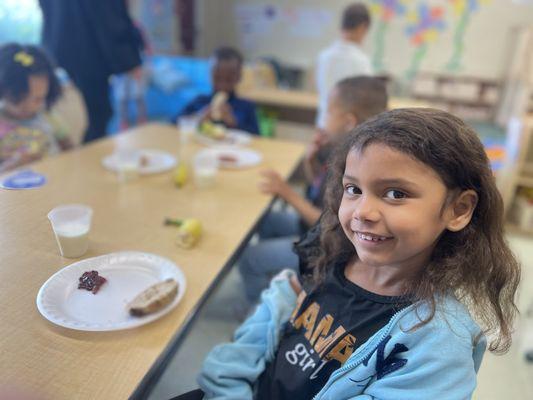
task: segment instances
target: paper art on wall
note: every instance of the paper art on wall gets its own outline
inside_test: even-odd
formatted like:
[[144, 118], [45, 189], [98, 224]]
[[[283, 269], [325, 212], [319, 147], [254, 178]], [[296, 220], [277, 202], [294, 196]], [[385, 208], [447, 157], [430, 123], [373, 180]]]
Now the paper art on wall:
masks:
[[234, 12], [236, 19], [237, 27], [241, 41], [241, 45], [244, 50], [251, 50], [255, 48], [262, 37], [269, 35], [272, 31], [274, 23], [279, 19], [280, 10], [275, 6], [263, 4], [239, 4], [235, 6]]
[[445, 68], [447, 71], [456, 72], [460, 70], [464, 48], [464, 40], [466, 31], [472, 14], [476, 12], [482, 4], [486, 4], [489, 0], [449, 0], [452, 6], [452, 13], [457, 21], [454, 28], [453, 39], [453, 51], [450, 59]]
[[411, 43], [416, 47], [408, 69], [405, 74], [406, 79], [410, 81], [415, 77], [420, 67], [422, 61], [425, 57], [428, 49], [428, 45], [436, 40], [440, 32], [444, 30], [446, 26], [444, 19], [444, 9], [439, 6], [430, 6], [424, 3], [422, 3], [408, 13], [407, 18], [409, 22], [405, 32]]
[[319, 38], [324, 35], [324, 28], [330, 24], [331, 24], [334, 18], [333, 12], [320, 8], [288, 7], [283, 10], [283, 19], [289, 28], [290, 34], [295, 37], [306, 38]]
[[377, 20], [376, 27], [373, 40], [374, 44], [374, 51], [372, 60], [374, 69], [377, 71], [382, 71], [384, 67], [383, 61], [385, 49], [385, 37], [391, 21], [396, 15], [404, 15], [406, 11], [405, 0], [372, 0], [369, 8], [375, 20]]

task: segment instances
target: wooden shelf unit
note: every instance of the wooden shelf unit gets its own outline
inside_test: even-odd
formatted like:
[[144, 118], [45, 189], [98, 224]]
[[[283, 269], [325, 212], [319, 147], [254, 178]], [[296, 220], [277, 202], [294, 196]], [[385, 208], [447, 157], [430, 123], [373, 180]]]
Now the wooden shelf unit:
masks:
[[[510, 121], [507, 133], [506, 154], [506, 158], [504, 164], [497, 177], [497, 182], [503, 198], [507, 217], [510, 217], [510, 212], [516, 198], [518, 189], [521, 187], [533, 188], [533, 114], [529, 114], [521, 119], [514, 119]], [[529, 230], [525, 230], [521, 228], [514, 222], [509, 221], [509, 231], [529, 234], [533, 235], [533, 229]]]

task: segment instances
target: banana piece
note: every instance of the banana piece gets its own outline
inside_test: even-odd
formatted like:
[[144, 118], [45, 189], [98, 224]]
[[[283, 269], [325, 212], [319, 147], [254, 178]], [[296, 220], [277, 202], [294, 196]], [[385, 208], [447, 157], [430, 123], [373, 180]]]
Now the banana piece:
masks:
[[202, 226], [201, 222], [197, 219], [193, 218], [185, 219], [176, 219], [166, 218], [164, 222], [165, 225], [170, 225], [179, 227], [177, 237], [177, 243], [180, 247], [187, 248], [187, 249], [192, 247], [198, 242], [202, 235]]
[[178, 245], [184, 248], [192, 248], [199, 240], [202, 234], [202, 226], [199, 220], [195, 219], [185, 219], [179, 228], [178, 232], [177, 241]]
[[183, 186], [187, 182], [188, 178], [188, 170], [187, 166], [183, 163], [180, 163], [176, 168], [174, 171], [173, 180], [174, 180], [174, 184], [179, 188]]

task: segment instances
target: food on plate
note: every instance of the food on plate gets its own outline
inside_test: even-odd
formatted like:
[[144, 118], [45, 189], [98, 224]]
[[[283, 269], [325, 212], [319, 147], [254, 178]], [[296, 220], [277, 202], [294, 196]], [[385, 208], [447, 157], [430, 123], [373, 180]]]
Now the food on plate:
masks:
[[235, 165], [238, 163], [238, 159], [235, 155], [229, 154], [223, 154], [225, 153], [218, 155], [218, 159], [220, 162], [221, 163], [227, 165]]
[[227, 135], [227, 128], [223, 124], [215, 123], [209, 121], [205, 121], [200, 124], [199, 132], [204, 135], [214, 140], [219, 140], [221, 141], [226, 139]]
[[140, 156], [139, 164], [141, 168], [146, 167], [150, 164], [150, 159], [146, 154], [145, 156], [144, 154]]
[[178, 232], [177, 243], [180, 247], [186, 248], [190, 248], [194, 246], [199, 240], [202, 234], [202, 226], [201, 222], [197, 219], [193, 218], [183, 219], [176, 219], [166, 218], [164, 223], [167, 225], [179, 226]]
[[100, 275], [97, 271], [94, 270], [90, 271], [85, 271], [79, 279], [78, 289], [84, 289], [90, 291], [95, 294], [99, 291], [101, 286], [108, 280]]
[[129, 313], [133, 316], [142, 316], [157, 312], [172, 302], [176, 296], [178, 291], [178, 283], [173, 279], [170, 278], [151, 286], [140, 293], [129, 303], [128, 307]]

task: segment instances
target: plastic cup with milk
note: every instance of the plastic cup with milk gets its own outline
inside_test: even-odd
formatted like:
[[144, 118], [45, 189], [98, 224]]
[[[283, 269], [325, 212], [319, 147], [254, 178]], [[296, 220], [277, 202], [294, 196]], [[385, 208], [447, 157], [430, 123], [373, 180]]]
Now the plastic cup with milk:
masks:
[[178, 126], [180, 137], [180, 142], [183, 144], [187, 144], [191, 136], [196, 133], [198, 128], [199, 120], [197, 116], [191, 115], [193, 116], [183, 116], [178, 119]]
[[216, 177], [218, 172], [219, 166], [219, 162], [218, 158], [211, 153], [203, 151], [198, 152], [194, 157], [193, 164], [194, 182], [198, 188], [208, 188], [213, 186], [216, 182]]
[[141, 152], [137, 150], [133, 149], [121, 149], [116, 152], [116, 165], [119, 181], [124, 183], [129, 182], [135, 180], [139, 177], [139, 172], [141, 165]]
[[53, 209], [48, 213], [48, 217], [51, 223], [59, 248], [61, 255], [68, 258], [76, 258], [82, 256], [88, 250], [89, 240], [88, 236], [91, 226], [91, 221], [93, 212], [91, 208], [84, 205], [73, 204], [71, 205], [62, 205]]

